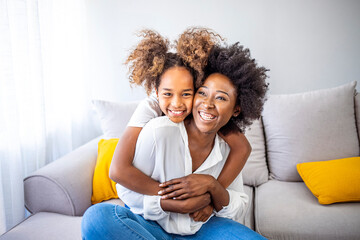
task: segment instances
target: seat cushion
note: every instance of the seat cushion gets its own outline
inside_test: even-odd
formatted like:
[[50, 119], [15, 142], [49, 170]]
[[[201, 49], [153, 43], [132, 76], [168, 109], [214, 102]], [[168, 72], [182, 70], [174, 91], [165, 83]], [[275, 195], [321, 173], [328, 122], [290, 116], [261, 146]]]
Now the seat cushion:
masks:
[[284, 239], [315, 239], [319, 240], [344, 239], [359, 239], [360, 233], [360, 203], [338, 203], [330, 205], [320, 205], [315, 197], [306, 186], [303, 182], [283, 182], [275, 180], [271, 180], [255, 189], [255, 229], [266, 238], [279, 240]]
[[30, 216], [22, 222], [0, 237], [1, 240], [25, 240], [23, 239], [32, 240], [58, 240], [77, 240], [81, 239], [81, 221], [82, 217], [69, 216], [56, 213], [41, 212]]

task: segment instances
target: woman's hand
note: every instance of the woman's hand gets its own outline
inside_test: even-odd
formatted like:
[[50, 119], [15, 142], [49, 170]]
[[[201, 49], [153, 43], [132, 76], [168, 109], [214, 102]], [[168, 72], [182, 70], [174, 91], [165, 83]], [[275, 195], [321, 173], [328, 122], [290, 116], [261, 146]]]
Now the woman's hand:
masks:
[[198, 196], [189, 198], [184, 200], [162, 199], [160, 201], [161, 208], [165, 211], [180, 213], [185, 214], [197, 212], [199, 210], [205, 207], [210, 204], [211, 200], [210, 194], [209, 193], [205, 193], [205, 194]]
[[190, 175], [183, 177], [170, 180], [160, 184], [159, 186], [165, 188], [157, 193], [162, 196], [162, 199], [185, 199], [197, 196], [204, 194], [209, 191], [210, 187], [213, 183], [215, 179], [213, 176], [204, 174], [190, 174]]
[[190, 214], [190, 218], [191, 217], [196, 221], [206, 222], [213, 212], [214, 207], [211, 204], [195, 212]]

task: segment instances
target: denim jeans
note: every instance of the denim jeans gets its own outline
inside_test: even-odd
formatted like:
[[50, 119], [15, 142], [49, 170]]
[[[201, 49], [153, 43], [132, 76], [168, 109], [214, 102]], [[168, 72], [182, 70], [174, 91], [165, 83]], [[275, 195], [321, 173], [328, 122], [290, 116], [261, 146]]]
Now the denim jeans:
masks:
[[265, 239], [265, 238], [243, 225], [230, 219], [222, 218], [214, 216], [207, 222], [206, 222], [196, 234], [184, 236], [174, 234], [170, 234], [165, 231], [154, 221], [146, 220], [140, 215], [134, 214], [127, 208], [117, 205], [105, 203], [102, 203], [91, 206], [85, 213], [83, 217], [81, 229], [82, 233], [82, 238], [85, 240], [97, 240], [101, 239], [105, 240], [128, 239], [126, 240], [139, 239], [153, 240], [188, 239], [224, 239], [228, 240], [235, 239]]

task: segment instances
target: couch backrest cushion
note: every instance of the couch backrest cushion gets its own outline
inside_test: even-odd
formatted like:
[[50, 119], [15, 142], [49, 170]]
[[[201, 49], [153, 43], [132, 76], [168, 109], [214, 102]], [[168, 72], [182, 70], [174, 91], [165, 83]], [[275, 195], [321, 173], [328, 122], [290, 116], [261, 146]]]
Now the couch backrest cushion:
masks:
[[265, 139], [263, 129], [263, 125], [261, 120], [257, 120], [249, 127], [251, 128], [246, 130], [245, 135], [250, 143], [252, 148], [252, 151], [242, 171], [244, 184], [255, 187], [267, 182], [269, 177], [269, 173], [266, 161], [265, 143]]
[[[359, 141], [360, 143], [360, 95], [358, 92], [355, 97], [355, 106], [356, 118], [357, 126], [357, 130]], [[360, 144], [359, 145], [360, 147]]]
[[283, 181], [302, 181], [296, 169], [296, 164], [304, 162], [320, 161], [359, 156], [359, 142], [356, 129], [354, 100], [356, 81], [351, 83], [334, 88], [315, 91], [297, 94], [283, 95], [272, 95], [265, 104], [263, 114], [263, 119], [267, 148], [268, 163], [271, 177]]
[[101, 128], [106, 139], [115, 138], [120, 138], [127, 125], [127, 124], [136, 108], [139, 102], [138, 101], [132, 102], [114, 102], [99, 100], [93, 100], [92, 103], [96, 112], [100, 119]]

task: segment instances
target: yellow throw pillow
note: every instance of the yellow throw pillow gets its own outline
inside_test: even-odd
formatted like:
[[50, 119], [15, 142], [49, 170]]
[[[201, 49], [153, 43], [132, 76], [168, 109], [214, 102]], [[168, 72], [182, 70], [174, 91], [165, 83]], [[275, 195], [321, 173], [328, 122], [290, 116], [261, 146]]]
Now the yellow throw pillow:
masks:
[[107, 140], [101, 139], [98, 144], [98, 155], [94, 173], [93, 180], [93, 188], [91, 200], [92, 204], [95, 204], [107, 200], [114, 198], [118, 198], [116, 190], [116, 183], [109, 178], [109, 170], [113, 155], [117, 144], [119, 139], [116, 138]]
[[317, 162], [310, 162], [297, 164], [297, 169], [304, 182], [313, 194], [317, 197], [320, 204], [330, 204], [340, 202], [349, 202], [360, 201], [360, 157], [351, 157], [353, 158], [348, 158]]

